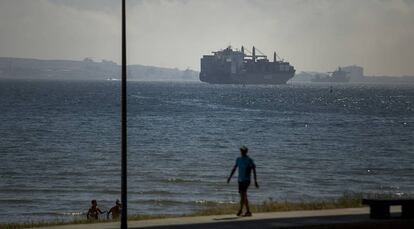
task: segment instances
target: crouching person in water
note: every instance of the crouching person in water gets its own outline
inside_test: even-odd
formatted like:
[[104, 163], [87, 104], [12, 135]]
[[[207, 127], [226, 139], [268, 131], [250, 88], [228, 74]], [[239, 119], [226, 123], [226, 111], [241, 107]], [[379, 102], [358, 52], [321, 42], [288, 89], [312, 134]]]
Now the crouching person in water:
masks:
[[97, 207], [97, 202], [96, 200], [92, 200], [91, 202], [92, 206], [89, 209], [87, 215], [87, 219], [94, 219], [98, 220], [99, 218], [99, 214], [100, 214], [104, 213]]
[[121, 211], [122, 206], [119, 200], [116, 200], [116, 202], [115, 206], [111, 208], [107, 214], [107, 219], [109, 219], [109, 215], [112, 214], [112, 219], [117, 220], [115, 219], [119, 219], [119, 218]]
[[240, 197], [240, 208], [236, 216], [242, 215], [244, 205], [246, 207], [246, 211], [244, 216], [252, 216], [252, 213], [250, 212], [247, 194], [247, 190], [250, 184], [251, 176], [251, 171], [253, 171], [255, 186], [256, 188], [260, 188], [257, 182], [256, 167], [252, 159], [247, 155], [248, 151], [247, 147], [244, 146], [240, 148], [241, 157], [238, 157], [229, 177], [228, 178], [227, 183], [229, 183], [237, 168], [238, 168], [238, 185]]

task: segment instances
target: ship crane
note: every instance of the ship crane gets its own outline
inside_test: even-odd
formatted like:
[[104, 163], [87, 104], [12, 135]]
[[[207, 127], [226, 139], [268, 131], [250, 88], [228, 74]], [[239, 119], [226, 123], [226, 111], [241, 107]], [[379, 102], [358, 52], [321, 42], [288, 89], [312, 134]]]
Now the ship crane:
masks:
[[278, 56], [276, 52], [274, 52], [274, 62], [277, 62], [278, 59], [282, 62], [285, 60], [279, 56]]
[[[246, 49], [245, 50], [243, 45], [241, 48], [241, 52], [243, 53], [245, 57], [251, 57], [254, 61], [258, 58], [262, 58], [267, 59], [267, 56], [257, 48], [253, 46], [252, 52]], [[278, 56], [276, 52], [274, 52], [273, 55], [273, 62], [277, 63], [279, 59], [281, 61], [283, 62], [285, 60]], [[262, 55], [256, 55], [256, 50], [261, 54]], [[246, 55], [245, 52], [245, 51], [250, 54], [251, 55]]]
[[261, 54], [263, 55], [256, 55], [256, 57], [265, 57], [263, 58], [267, 59], [267, 56], [257, 48], [254, 47], [252, 48], [256, 50]]
[[[243, 47], [242, 45], [241, 50], [244, 55], [244, 51], [246, 51], [252, 55], [245, 55], [245, 57], [251, 57], [254, 62], [255, 62], [257, 58], [262, 58], [267, 59], [267, 56], [265, 55], [259, 50], [253, 46], [252, 51], [252, 52], [249, 51], [244, 49], [244, 45]], [[256, 55], [256, 49], [262, 54], [263, 55]]]

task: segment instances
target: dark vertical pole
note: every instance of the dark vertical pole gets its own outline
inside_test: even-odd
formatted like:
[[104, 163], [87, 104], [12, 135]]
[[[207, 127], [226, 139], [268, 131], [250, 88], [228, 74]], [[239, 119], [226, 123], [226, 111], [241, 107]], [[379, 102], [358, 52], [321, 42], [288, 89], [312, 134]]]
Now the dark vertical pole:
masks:
[[122, 87], [121, 98], [121, 119], [122, 125], [121, 132], [121, 154], [122, 160], [121, 167], [121, 194], [122, 210], [121, 225], [121, 229], [128, 229], [127, 222], [127, 82], [126, 43], [126, 8], [125, 3], [126, 5], [126, 0], [122, 0], [122, 84], [121, 89]]

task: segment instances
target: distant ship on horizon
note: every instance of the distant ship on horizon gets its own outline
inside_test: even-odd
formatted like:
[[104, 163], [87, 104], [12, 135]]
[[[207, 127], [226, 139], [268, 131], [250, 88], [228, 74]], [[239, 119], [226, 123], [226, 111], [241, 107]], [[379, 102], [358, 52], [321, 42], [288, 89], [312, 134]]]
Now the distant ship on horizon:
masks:
[[341, 83], [345, 83], [349, 82], [351, 78], [348, 74], [348, 72], [344, 71], [341, 67], [337, 67], [339, 68], [333, 72], [329, 72], [327, 73], [331, 75], [324, 75], [318, 74], [312, 79], [310, 80], [313, 82], [324, 82]]
[[[225, 49], [220, 51], [213, 52], [213, 55], [204, 55], [201, 59], [201, 69], [199, 77], [201, 81], [213, 84], [284, 84], [295, 75], [295, 68], [287, 62], [277, 59], [276, 51], [274, 53], [274, 57], [272, 62], [267, 59], [267, 56], [262, 53], [253, 46], [251, 55], [247, 55], [243, 46], [242, 45], [241, 50], [233, 50], [231, 46], [229, 46]], [[256, 55], [256, 50], [262, 54], [260, 55]]]

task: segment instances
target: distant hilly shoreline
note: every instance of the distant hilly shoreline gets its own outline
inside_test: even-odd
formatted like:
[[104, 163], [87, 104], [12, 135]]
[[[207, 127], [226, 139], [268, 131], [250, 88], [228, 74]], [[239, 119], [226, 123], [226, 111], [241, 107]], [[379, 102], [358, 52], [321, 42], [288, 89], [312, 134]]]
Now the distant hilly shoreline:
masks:
[[[45, 80], [49, 79], [56, 80], [120, 80], [121, 66], [114, 62], [107, 60], [95, 61], [89, 58], [81, 60], [50, 60], [30, 58], [20, 58], [0, 57], [0, 79], [40, 79]], [[180, 81], [200, 82], [199, 77], [199, 72], [191, 69], [181, 70], [177, 68], [169, 68], [152, 66], [138, 65], [128, 65], [128, 80], [137, 81]], [[361, 74], [352, 78], [351, 82], [358, 83], [388, 83], [386, 84], [405, 83], [414, 84], [414, 76], [365, 76]], [[309, 72], [301, 72], [296, 74], [290, 82], [304, 82], [308, 83], [318, 74], [325, 74], [327, 73]]]
[[[115, 80], [120, 78], [121, 66], [112, 61], [105, 60], [99, 61], [95, 61], [89, 58], [85, 58], [84, 60], [48, 60], [29, 58], [18, 58], [0, 57], [0, 78], [17, 79], [37, 79], [92, 80]], [[198, 72], [190, 69], [182, 70], [175, 68], [169, 68], [140, 65], [128, 65], [128, 78], [131, 80], [154, 81], [199, 81]]]

